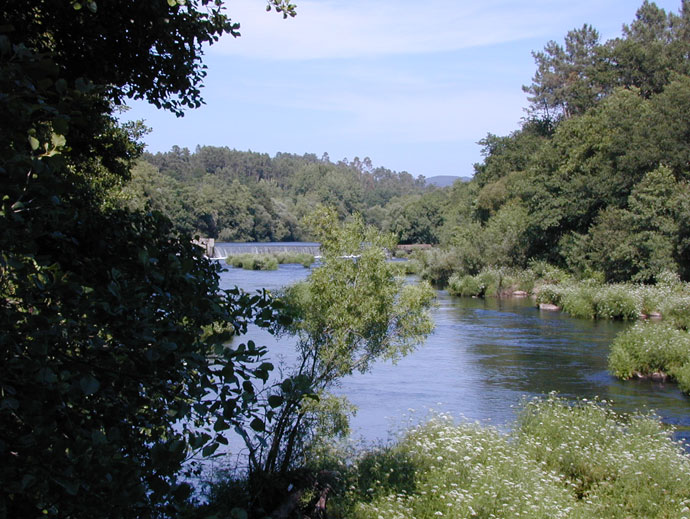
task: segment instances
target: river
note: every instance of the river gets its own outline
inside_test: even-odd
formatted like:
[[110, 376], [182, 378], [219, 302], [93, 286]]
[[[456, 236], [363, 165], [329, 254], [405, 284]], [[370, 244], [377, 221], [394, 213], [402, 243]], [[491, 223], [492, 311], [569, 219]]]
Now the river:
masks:
[[[637, 410], [654, 409], [664, 422], [675, 426], [675, 438], [690, 441], [690, 398], [682, 394], [673, 383], [664, 384], [647, 381], [619, 381], [607, 372], [608, 347], [615, 335], [627, 327], [628, 323], [573, 319], [561, 313], [540, 311], [530, 299], [477, 299], [451, 297], [444, 291], [437, 291], [437, 307], [432, 311], [436, 329], [422, 346], [395, 365], [382, 362], [376, 364], [371, 372], [346, 378], [337, 390], [359, 408], [352, 422], [353, 438], [369, 442], [389, 441], [395, 431], [424, 419], [430, 411], [451, 413], [455, 418], [491, 424], [505, 430], [509, 428], [523, 399], [555, 391], [568, 398], [599, 398], [611, 401], [617, 411], [631, 413]], [[226, 289], [236, 285], [248, 291], [266, 288], [272, 291], [306, 277], [310, 271], [299, 265], [281, 265], [277, 271], [248, 271], [230, 268], [222, 274], [221, 284]], [[263, 330], [252, 329], [247, 338], [268, 346], [271, 359], [288, 363], [294, 358], [293, 344], [283, 339], [279, 341]]]

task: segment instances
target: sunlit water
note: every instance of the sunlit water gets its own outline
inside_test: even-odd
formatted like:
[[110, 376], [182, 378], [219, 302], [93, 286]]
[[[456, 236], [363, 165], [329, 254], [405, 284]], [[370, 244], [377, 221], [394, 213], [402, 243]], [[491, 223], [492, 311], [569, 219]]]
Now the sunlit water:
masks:
[[[623, 412], [654, 409], [664, 422], [676, 426], [676, 438], [690, 440], [690, 399], [679, 391], [674, 383], [665, 384], [648, 381], [618, 381], [607, 372], [607, 356], [612, 338], [630, 324], [626, 323], [572, 319], [561, 313], [540, 311], [530, 299], [479, 299], [450, 297], [445, 291], [437, 291], [437, 307], [432, 311], [436, 329], [423, 345], [395, 365], [382, 362], [375, 365], [371, 372], [346, 378], [337, 390], [358, 407], [357, 415], [352, 419], [353, 437], [369, 442], [388, 441], [392, 432], [428, 417], [429, 411], [451, 413], [454, 417], [490, 424], [508, 430], [523, 399], [555, 391], [569, 398], [598, 398], [613, 401], [615, 410]], [[232, 268], [221, 274], [224, 289], [236, 285], [249, 291], [265, 288], [275, 291], [308, 275], [309, 270], [299, 265], [281, 265], [277, 271], [248, 271]], [[286, 339], [278, 340], [262, 330], [252, 329], [247, 339], [268, 346], [271, 359], [289, 365], [294, 356], [293, 343]]]

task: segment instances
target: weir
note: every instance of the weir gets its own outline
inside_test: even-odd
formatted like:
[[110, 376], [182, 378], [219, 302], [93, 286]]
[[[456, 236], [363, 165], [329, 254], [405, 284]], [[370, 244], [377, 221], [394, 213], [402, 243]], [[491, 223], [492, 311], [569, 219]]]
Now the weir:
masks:
[[273, 242], [261, 243], [257, 242], [249, 243], [221, 243], [215, 243], [212, 257], [220, 259], [228, 256], [248, 253], [253, 254], [265, 254], [286, 252], [295, 253], [305, 253], [317, 256], [320, 254], [320, 244], [313, 242]]

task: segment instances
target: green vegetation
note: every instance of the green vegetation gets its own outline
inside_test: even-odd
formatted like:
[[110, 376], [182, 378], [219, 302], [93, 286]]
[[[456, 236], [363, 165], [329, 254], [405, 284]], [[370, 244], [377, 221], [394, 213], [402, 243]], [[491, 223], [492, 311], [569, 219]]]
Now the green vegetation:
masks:
[[537, 281], [537, 302], [557, 305], [574, 317], [588, 318], [632, 320], [651, 315], [660, 315], [672, 325], [681, 328], [685, 328], [689, 319], [687, 302], [690, 295], [690, 284], [678, 281], [673, 275], [661, 275], [663, 282], [653, 285], [646, 285], [629, 283], [606, 284], [592, 279], [580, 281], [565, 278], [559, 284], [551, 283], [543, 284]]
[[301, 222], [320, 202], [337, 208], [340, 218], [359, 212], [368, 223], [395, 234], [400, 242], [439, 244], [439, 249], [416, 254], [422, 277], [443, 286], [455, 275], [476, 275], [486, 268], [525, 268], [535, 260], [551, 263], [581, 279], [603, 276], [604, 281], [655, 283], [664, 272], [677, 273], [684, 281], [690, 278], [690, 184], [687, 145], [690, 80], [687, 56], [690, 51], [690, 4], [682, 2], [679, 14], [669, 13], [646, 1], [620, 37], [602, 42], [596, 30], [587, 25], [567, 33], [564, 44], [549, 42], [543, 51], [534, 53], [536, 70], [532, 83], [524, 88], [530, 97], [530, 116], [509, 136], [488, 135], [480, 142], [484, 156], [471, 182], [457, 182], [448, 188], [424, 188], [423, 180], [372, 165], [369, 159], [332, 162], [328, 156], [278, 154], [274, 157], [224, 148], [200, 147], [193, 152], [177, 148], [162, 154], [148, 155], [134, 168], [133, 180], [122, 192], [122, 204], [139, 209], [148, 205], [168, 215], [179, 229], [225, 240], [300, 240], [309, 236]]
[[[326, 153], [321, 157], [312, 154], [298, 155], [280, 153], [273, 157], [263, 154], [233, 150], [226, 147], [202, 146], [193, 152], [175, 147], [167, 153], [145, 154], [132, 170], [132, 180], [122, 189], [120, 203], [131, 209], [153, 208], [168, 216], [179, 230], [225, 241], [297, 241], [309, 238], [308, 230], [301, 222], [320, 204], [335, 207], [341, 218], [356, 213], [364, 215], [366, 221], [380, 224], [385, 214], [382, 207], [403, 197], [426, 191], [423, 179], [415, 179], [406, 172], [397, 173], [382, 167], [374, 167], [368, 158], [332, 162]], [[398, 237], [406, 240], [431, 239], [427, 236], [418, 236], [420, 232]], [[419, 225], [431, 230], [438, 221], [420, 221]]]
[[574, 518], [610, 517], [680, 518], [690, 516], [690, 459], [681, 446], [671, 441], [668, 433], [654, 416], [617, 416], [604, 403], [583, 401], [573, 405], [558, 397], [552, 396], [543, 400], [534, 400], [526, 404], [511, 435], [507, 436], [490, 427], [470, 424], [455, 426], [448, 416], [441, 416], [410, 431], [395, 445], [364, 453], [345, 469], [341, 497], [334, 499], [328, 517], [381, 518], [491, 517]]
[[451, 295], [479, 297], [498, 297], [509, 296], [518, 291], [524, 292], [528, 294], [532, 292], [536, 282], [540, 281], [532, 269], [485, 268], [478, 274], [474, 276], [470, 275], [461, 276], [457, 274], [451, 275], [448, 285], [448, 291]]
[[[221, 2], [58, 1], [3, 2], [0, 34], [0, 354], [0, 518], [160, 517], [174, 515], [191, 491], [182, 467], [191, 456], [209, 456], [225, 440], [222, 431], [256, 417], [255, 384], [266, 379], [270, 366], [262, 362], [263, 350], [250, 342], [233, 347], [223, 345], [233, 333], [240, 334], [253, 322], [263, 326], [275, 321], [277, 309], [263, 294], [251, 297], [239, 291], [219, 291], [219, 269], [160, 213], [127, 210], [115, 199], [143, 148], [137, 141], [144, 130], [140, 123], [119, 125], [115, 116], [125, 98], [140, 98], [176, 113], [202, 104], [199, 88], [206, 73], [201, 62], [202, 49], [224, 34], [237, 34], [237, 25], [225, 14]], [[273, 5], [291, 13], [289, 4], [272, 0]]]
[[367, 372], [377, 359], [397, 359], [411, 351], [434, 329], [428, 311], [435, 294], [428, 284], [404, 285], [402, 278], [396, 277], [396, 268], [387, 260], [386, 251], [394, 247], [394, 238], [364, 224], [363, 219], [356, 217], [345, 223], [339, 223], [335, 209], [320, 208], [309, 220], [310, 228], [321, 244], [322, 262], [310, 274], [307, 280], [287, 288], [281, 299], [290, 313], [291, 320], [283, 324], [280, 331], [298, 337], [296, 366], [287, 367], [289, 377], [270, 388], [264, 395], [264, 426], [257, 430], [244, 429], [243, 435], [249, 454], [251, 477], [282, 474], [303, 464], [315, 437], [322, 439], [346, 434], [351, 407], [344, 398], [335, 396], [329, 392], [340, 379], [355, 372]]
[[389, 226], [386, 214], [395, 214], [400, 223], [417, 208], [428, 208], [421, 219], [441, 248], [418, 254], [421, 276], [444, 287], [455, 273], [459, 278], [478, 275], [483, 269], [525, 268], [536, 260], [550, 262], [579, 279], [603, 277], [603, 281], [655, 283], [664, 272], [674, 272], [684, 280], [690, 279], [690, 176], [687, 141], [688, 121], [685, 115], [690, 109], [690, 69], [686, 57], [690, 49], [690, 3], [682, 2], [679, 14], [669, 13], [646, 1], [620, 37], [602, 43], [596, 30], [587, 25], [567, 33], [564, 44], [549, 42], [543, 51], [534, 53], [537, 68], [531, 85], [525, 87], [531, 103], [530, 114], [518, 130], [507, 136], [488, 135], [481, 141], [484, 157], [470, 182], [456, 182], [452, 187], [415, 195], [414, 204], [399, 200], [384, 207], [379, 225], [404, 235], [404, 231]]
[[349, 417], [355, 409], [345, 398], [330, 393], [342, 378], [355, 372], [367, 372], [378, 359], [397, 360], [421, 343], [434, 327], [428, 311], [433, 302], [434, 290], [426, 283], [404, 284], [396, 265], [387, 260], [387, 251], [395, 247], [394, 237], [367, 225], [357, 216], [344, 223], [339, 222], [334, 208], [319, 208], [306, 222], [321, 244], [322, 260], [311, 272], [307, 280], [285, 289], [280, 302], [286, 307], [290, 319], [281, 318], [274, 323], [279, 333], [297, 336], [297, 359], [294, 365], [282, 367], [286, 378], [269, 383], [254, 394], [260, 412], [236, 427], [247, 447], [249, 468], [245, 479], [231, 472], [224, 479], [212, 486], [208, 504], [198, 506], [189, 512], [192, 517], [241, 514], [262, 517], [279, 507], [297, 483], [300, 492], [308, 491], [311, 480], [309, 471], [304, 469], [324, 444], [349, 433]]
[[[410, 175], [373, 167], [369, 159], [333, 163], [328, 156], [265, 155], [213, 147], [141, 155], [142, 123], [118, 124], [116, 115], [126, 98], [139, 98], [177, 114], [201, 104], [202, 48], [239, 29], [218, 3], [201, 0], [147, 2], [5, 2], [0, 33], [0, 229], [0, 517], [173, 517], [188, 503], [194, 456], [209, 457], [227, 440], [223, 432], [235, 427], [244, 438], [250, 457], [249, 478], [211, 496], [244, 495], [230, 516], [269, 511], [277, 483], [321, 452], [317, 440], [346, 433], [351, 406], [329, 392], [344, 375], [368, 370], [377, 358], [397, 359], [432, 331], [427, 311], [434, 293], [427, 284], [405, 285], [382, 252], [396, 241], [388, 231], [404, 242], [438, 243], [440, 248], [411, 254], [422, 276], [463, 295], [498, 296], [521, 287], [579, 317], [634, 319], [641, 313], [661, 312], [664, 325], [638, 325], [616, 339], [610, 361], [618, 377], [666, 373], [690, 393], [690, 295], [690, 160], [687, 137], [690, 132], [690, 2], [684, 1], [677, 16], [645, 1], [621, 37], [601, 44], [595, 29], [583, 25], [534, 55], [538, 69], [530, 86], [530, 117], [510, 136], [487, 135], [473, 181], [431, 190]], [[518, 516], [541, 517], [686, 517], [690, 507], [688, 459], [652, 419], [637, 417], [622, 419], [594, 404], [567, 405], [555, 398], [527, 406], [511, 439], [476, 426], [454, 427], [442, 419], [410, 432], [398, 445], [358, 458], [337, 509], [346, 517]], [[281, 302], [237, 290], [219, 291], [219, 270], [191, 241], [191, 233], [227, 240], [297, 240], [311, 235], [322, 242], [324, 261], [306, 281], [286, 291]], [[273, 380], [264, 349], [251, 342], [227, 345], [252, 323], [298, 337], [298, 362], [283, 380]], [[269, 0], [268, 5], [288, 17], [295, 7], [284, 0]], [[278, 265], [279, 258], [246, 258], [251, 268]]]
[[237, 268], [242, 268], [246, 270], [276, 270], [279, 264], [300, 264], [307, 268], [311, 266], [315, 260], [314, 256], [306, 253], [299, 253], [282, 252], [278, 253], [255, 254], [249, 253], [229, 255], [226, 259], [227, 264]]
[[679, 330], [666, 323], [640, 323], [616, 337], [612, 346], [609, 362], [609, 368], [614, 375], [623, 379], [638, 377], [656, 376], [662, 379], [667, 375], [677, 380], [682, 391], [690, 393], [690, 336], [687, 330]]

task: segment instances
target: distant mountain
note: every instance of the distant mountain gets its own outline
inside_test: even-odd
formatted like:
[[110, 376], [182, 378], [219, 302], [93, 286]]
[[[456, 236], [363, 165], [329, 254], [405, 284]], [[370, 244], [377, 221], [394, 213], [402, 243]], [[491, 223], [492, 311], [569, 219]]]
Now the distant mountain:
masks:
[[471, 180], [471, 177], [461, 177], [449, 175], [441, 175], [425, 178], [426, 185], [433, 185], [439, 187], [446, 187], [451, 186], [455, 182], [459, 180], [463, 182], [467, 182]]

